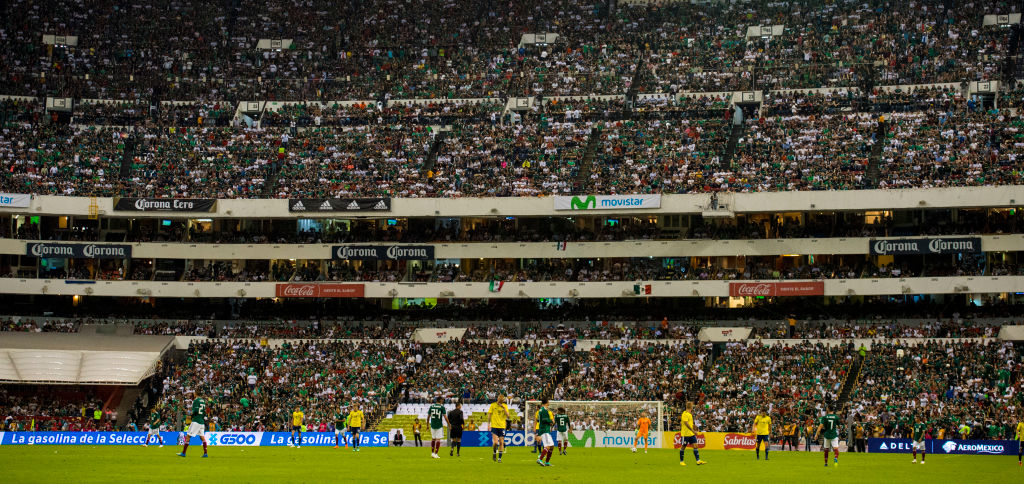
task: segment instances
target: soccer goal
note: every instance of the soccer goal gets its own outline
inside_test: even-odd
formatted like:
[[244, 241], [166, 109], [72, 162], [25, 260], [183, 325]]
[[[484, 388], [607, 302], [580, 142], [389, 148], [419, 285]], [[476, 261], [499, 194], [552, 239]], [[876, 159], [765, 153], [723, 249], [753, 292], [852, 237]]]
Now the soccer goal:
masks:
[[[639, 419], [645, 414], [650, 421], [649, 434], [660, 445], [662, 437], [661, 433], [666, 427], [664, 419], [664, 403], [659, 401], [550, 401], [547, 407], [553, 414], [557, 414], [559, 408], [563, 408], [569, 420], [571, 430], [568, 440], [573, 447], [585, 446], [592, 447], [633, 447]], [[524, 420], [524, 428], [529, 435], [534, 431], [538, 411], [541, 403], [537, 400], [526, 401]]]

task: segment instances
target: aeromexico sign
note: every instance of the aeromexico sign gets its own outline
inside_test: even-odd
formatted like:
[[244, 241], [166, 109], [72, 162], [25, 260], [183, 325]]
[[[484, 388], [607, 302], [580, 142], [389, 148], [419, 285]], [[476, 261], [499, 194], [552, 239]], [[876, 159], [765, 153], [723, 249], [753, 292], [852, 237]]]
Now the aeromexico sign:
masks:
[[333, 258], [339, 260], [435, 260], [435, 247], [430, 245], [342, 245], [332, 247]]
[[381, 197], [383, 198], [332, 198], [334, 199], [316, 198], [292, 199], [288, 200], [289, 206], [289, 212], [354, 212], [377, 211], [391, 211], [391, 198]]
[[571, 210], [576, 211], [630, 209], [656, 209], [661, 207], [661, 194], [651, 195], [596, 195], [574, 196], [554, 196], [554, 210]]
[[57, 243], [27, 243], [26, 248], [26, 255], [47, 258], [81, 258], [98, 259], [131, 258], [133, 246], [124, 244], [79, 244]]
[[981, 237], [966, 237], [964, 238], [910, 238], [875, 240], [870, 240], [870, 254], [875, 255], [935, 254], [976, 253], [982, 252]]
[[116, 198], [114, 204], [114, 211], [121, 211], [146, 212], [215, 212], [216, 199], [181, 199], [159, 198]]

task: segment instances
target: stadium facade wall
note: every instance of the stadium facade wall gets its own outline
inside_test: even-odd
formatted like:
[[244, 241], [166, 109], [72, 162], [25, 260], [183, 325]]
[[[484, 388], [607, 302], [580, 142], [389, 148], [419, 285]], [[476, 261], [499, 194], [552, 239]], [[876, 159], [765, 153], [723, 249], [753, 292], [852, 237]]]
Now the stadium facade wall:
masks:
[[[811, 210], [818, 211], [839, 211], [953, 208], [958, 207], [1011, 207], [1024, 203], [1021, 186], [994, 186], [920, 189], [733, 193], [731, 211], [741, 213], [778, 212]], [[505, 198], [449, 198], [393, 199], [389, 216], [410, 216], [429, 217], [441, 215], [449, 217], [511, 215], [528, 216], [561, 216], [569, 212], [555, 210], [554, 197], [509, 197]], [[226, 199], [217, 201], [215, 211], [202, 213], [203, 217], [252, 218], [309, 218], [309, 214], [288, 212], [287, 199]], [[30, 207], [13, 209], [4, 208], [0, 210], [36, 215], [89, 215], [90, 198], [40, 195], [33, 197]], [[647, 209], [623, 209], [608, 212], [644, 213], [700, 214], [710, 205], [710, 194], [671, 194], [662, 196], [661, 208]], [[110, 216], [166, 218], [169, 212], [115, 212], [113, 198], [97, 198], [96, 202], [101, 216]], [[191, 212], [173, 212], [178, 216], [186, 216]], [[352, 217], [339, 211], [338, 216]]]
[[[489, 283], [392, 283], [378, 282], [356, 283], [350, 285], [363, 285], [363, 298], [431, 298], [520, 299], [560, 297], [599, 298], [660, 297], [729, 297], [729, 281], [619, 281], [611, 282], [506, 282], [500, 292], [491, 292]], [[214, 297], [253, 298], [277, 298], [277, 283], [270, 282], [98, 281], [5, 278], [0, 280], [0, 293], [10, 294], [86, 295], [93, 296], [207, 298]], [[938, 277], [825, 280], [823, 291], [805, 295], [842, 296], [859, 295], [993, 293], [1024, 292], [1024, 276], [980, 276], [976, 277]], [[651, 294], [641, 296], [634, 293], [634, 284], [652, 285]], [[770, 284], [779, 281], [760, 281]]]
[[[897, 238], [852, 238], [727, 240], [632, 241], [602, 242], [572, 242], [565, 245], [564, 250], [554, 242], [532, 242], [495, 243], [491, 242], [415, 244], [433, 247], [435, 260], [494, 258], [497, 253], [504, 259], [531, 258], [604, 258], [663, 257], [770, 256], [788, 254], [866, 255], [871, 252], [872, 241]], [[280, 258], [312, 260], [330, 260], [334, 255], [332, 248], [337, 244], [211, 244], [189, 243], [135, 243], [116, 245], [130, 247], [131, 259], [161, 259], [254, 260]], [[1024, 234], [981, 236], [982, 252], [1020, 251], [1024, 246]], [[15, 239], [0, 239], [0, 254], [27, 255], [29, 246], [35, 242]], [[363, 246], [370, 245], [411, 247], [407, 244], [359, 244]], [[970, 237], [949, 236], [940, 239], [953, 240]], [[60, 245], [90, 245], [67, 242]], [[90, 243], [97, 246], [114, 244]]]

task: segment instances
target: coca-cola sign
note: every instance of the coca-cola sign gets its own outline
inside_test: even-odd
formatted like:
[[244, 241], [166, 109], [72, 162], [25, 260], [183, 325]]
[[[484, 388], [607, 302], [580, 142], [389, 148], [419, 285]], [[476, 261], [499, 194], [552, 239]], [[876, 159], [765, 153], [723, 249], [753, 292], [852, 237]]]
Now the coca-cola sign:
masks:
[[753, 435], [749, 434], [726, 433], [724, 437], [723, 446], [726, 450], [735, 449], [754, 450], [757, 441]]
[[287, 298], [359, 298], [364, 297], [364, 284], [316, 283], [287, 283], [285, 284], [277, 284], [275, 292], [276, 297]]
[[730, 283], [729, 288], [730, 296], [735, 297], [747, 297], [796, 296], [807, 296], [824, 295], [824, 281], [808, 281], [806, 282], [738, 282]]

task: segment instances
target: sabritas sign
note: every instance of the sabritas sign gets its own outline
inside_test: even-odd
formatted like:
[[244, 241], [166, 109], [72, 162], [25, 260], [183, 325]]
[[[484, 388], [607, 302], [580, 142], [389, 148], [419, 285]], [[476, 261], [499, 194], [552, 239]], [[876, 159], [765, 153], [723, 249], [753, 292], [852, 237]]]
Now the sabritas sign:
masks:
[[751, 434], [726, 433], [723, 438], [723, 448], [727, 450], [735, 449], [748, 450], [754, 450], [756, 443], [755, 437]]
[[[756, 440], [753, 434], [713, 432], [697, 432], [698, 449], [717, 450], [753, 450], [755, 447]], [[663, 438], [664, 448], [669, 448], [680, 449], [683, 443], [682, 438], [679, 432], [665, 432]]]
[[730, 296], [735, 297], [780, 296], [807, 296], [824, 295], [824, 281], [810, 281], [808, 282], [736, 282], [730, 283], [729, 288]]
[[275, 290], [276, 297], [287, 298], [359, 298], [364, 297], [364, 284], [312, 283], [289, 283], [287, 284], [277, 284]]
[[637, 209], [656, 209], [661, 207], [661, 195], [592, 195], [570, 196], [554, 196], [554, 210], [571, 210], [575, 211], [598, 210]]
[[[676, 432], [673, 436], [671, 441], [672, 441], [674, 449], [682, 449], [683, 439], [680, 432]], [[706, 447], [706, 441], [705, 434], [701, 433], [696, 434], [697, 439], [697, 443], [696, 447], [699, 449], [702, 449]]]

